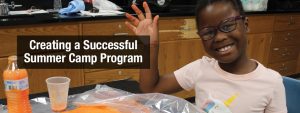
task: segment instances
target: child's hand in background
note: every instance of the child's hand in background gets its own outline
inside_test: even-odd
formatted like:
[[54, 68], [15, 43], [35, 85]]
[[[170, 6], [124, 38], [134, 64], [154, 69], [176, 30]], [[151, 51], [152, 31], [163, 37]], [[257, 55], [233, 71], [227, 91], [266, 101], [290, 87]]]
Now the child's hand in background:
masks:
[[159, 16], [157, 14], [152, 20], [152, 15], [149, 7], [147, 3], [145, 2], [143, 2], [143, 6], [145, 11], [145, 16], [143, 13], [137, 6], [133, 4], [131, 7], [135, 12], [137, 14], [138, 18], [135, 17], [130, 14], [127, 13], [125, 14], [127, 18], [130, 22], [126, 21], [125, 23], [129, 29], [131, 29], [135, 34], [139, 36], [146, 35], [150, 36], [150, 44], [158, 44], [158, 20]]

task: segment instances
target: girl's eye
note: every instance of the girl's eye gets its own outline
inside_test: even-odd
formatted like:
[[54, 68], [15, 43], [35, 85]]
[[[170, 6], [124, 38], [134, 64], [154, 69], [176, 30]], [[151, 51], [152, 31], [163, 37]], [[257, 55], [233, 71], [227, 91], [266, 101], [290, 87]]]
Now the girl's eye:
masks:
[[202, 34], [205, 36], [209, 36], [210, 37], [214, 35], [214, 31], [212, 30], [208, 31], [206, 31], [206, 32]]
[[221, 30], [225, 32], [229, 32], [235, 29], [235, 24], [233, 23], [228, 23], [230, 24], [226, 24], [221, 26]]
[[201, 38], [205, 39], [203, 40], [208, 40], [214, 37], [215, 35], [215, 31], [211, 30], [209, 31], [204, 32], [201, 34]]

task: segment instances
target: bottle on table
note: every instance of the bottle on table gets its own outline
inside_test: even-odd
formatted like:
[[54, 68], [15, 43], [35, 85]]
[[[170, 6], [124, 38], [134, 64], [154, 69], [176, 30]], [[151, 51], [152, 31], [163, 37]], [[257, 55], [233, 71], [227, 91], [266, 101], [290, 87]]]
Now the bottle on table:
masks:
[[29, 100], [29, 91], [28, 74], [26, 69], [19, 69], [17, 65], [17, 56], [12, 56], [8, 57], [8, 64], [7, 68], [3, 73], [3, 78], [5, 86], [5, 92], [7, 100], [7, 105], [8, 113], [30, 113], [32, 112]]

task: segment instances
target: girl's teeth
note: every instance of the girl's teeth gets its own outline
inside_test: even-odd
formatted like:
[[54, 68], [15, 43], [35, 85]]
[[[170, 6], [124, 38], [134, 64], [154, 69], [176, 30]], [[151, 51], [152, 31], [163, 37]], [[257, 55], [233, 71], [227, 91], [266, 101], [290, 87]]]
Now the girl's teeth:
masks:
[[223, 52], [228, 50], [232, 47], [231, 46], [227, 46], [222, 48], [221, 48], [217, 51]]

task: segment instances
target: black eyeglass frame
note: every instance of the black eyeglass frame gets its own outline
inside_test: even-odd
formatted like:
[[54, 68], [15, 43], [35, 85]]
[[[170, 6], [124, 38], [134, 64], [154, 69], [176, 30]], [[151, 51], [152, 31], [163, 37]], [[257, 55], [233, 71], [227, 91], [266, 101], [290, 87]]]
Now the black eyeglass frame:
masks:
[[[205, 41], [213, 39], [217, 34], [217, 30], [218, 30], [224, 33], [228, 33], [233, 31], [236, 30], [237, 24], [237, 20], [245, 20], [246, 18], [246, 16], [238, 15], [240, 16], [236, 16], [228, 18], [222, 21], [216, 26], [208, 26], [200, 28], [200, 31], [199, 29], [198, 34], [201, 38], [201, 39]], [[234, 29], [227, 31], [222, 30], [221, 27], [223, 24], [224, 23], [228, 22], [229, 21], [233, 21], [236, 23], [234, 23], [235, 25]], [[212, 36], [208, 38], [203, 38], [203, 34], [201, 34], [201, 30], [206, 29], [210, 29], [208, 28], [212, 28], [214, 32], [213, 36]]]

